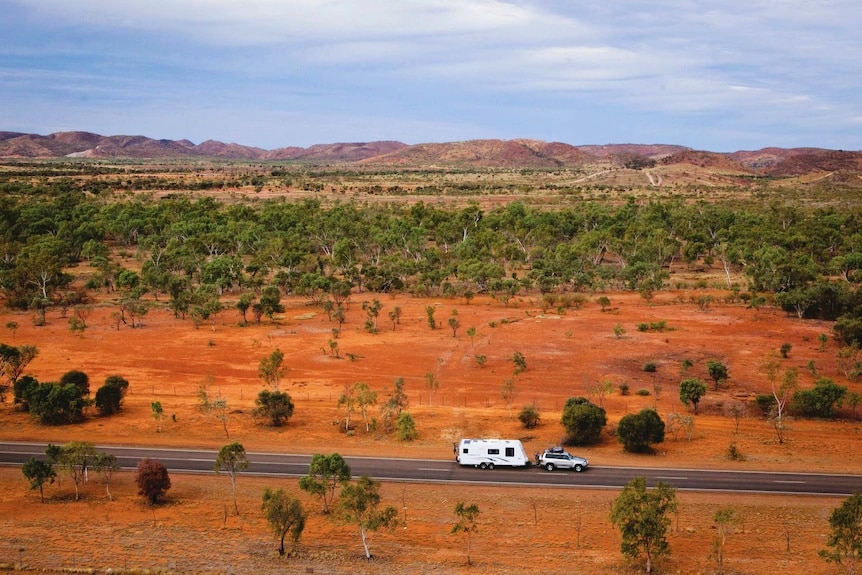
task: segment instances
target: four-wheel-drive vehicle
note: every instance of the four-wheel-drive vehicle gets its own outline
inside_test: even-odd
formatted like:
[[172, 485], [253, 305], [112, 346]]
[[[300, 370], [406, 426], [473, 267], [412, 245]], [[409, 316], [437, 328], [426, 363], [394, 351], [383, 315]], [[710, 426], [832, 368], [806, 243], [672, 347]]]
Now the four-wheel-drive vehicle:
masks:
[[582, 472], [588, 465], [588, 460], [584, 458], [572, 455], [561, 448], [551, 448], [546, 450], [538, 457], [537, 464], [543, 466], [546, 470], [551, 471], [558, 469], [572, 469], [578, 472]]

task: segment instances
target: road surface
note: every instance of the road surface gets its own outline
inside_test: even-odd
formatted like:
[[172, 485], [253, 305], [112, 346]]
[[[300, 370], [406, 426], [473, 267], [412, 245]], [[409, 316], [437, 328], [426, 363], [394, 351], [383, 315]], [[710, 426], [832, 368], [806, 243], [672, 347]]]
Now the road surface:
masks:
[[[354, 477], [368, 475], [379, 480], [430, 483], [454, 483], [469, 484], [619, 489], [636, 476], [646, 477], [648, 486], [661, 481], [681, 490], [845, 496], [862, 491], [862, 475], [708, 470], [635, 467], [591, 466], [582, 473], [560, 470], [549, 472], [537, 467], [518, 469], [496, 468], [491, 471], [459, 466], [454, 460], [433, 460], [345, 456]], [[97, 451], [115, 454], [122, 469], [134, 469], [140, 459], [149, 457], [161, 461], [171, 472], [212, 473], [217, 452], [212, 450], [109, 446], [96, 446]], [[307, 474], [311, 455], [248, 452], [249, 468], [242, 474], [297, 477]], [[46, 444], [3, 441], [0, 445], [0, 464], [20, 465], [33, 456], [44, 458]]]

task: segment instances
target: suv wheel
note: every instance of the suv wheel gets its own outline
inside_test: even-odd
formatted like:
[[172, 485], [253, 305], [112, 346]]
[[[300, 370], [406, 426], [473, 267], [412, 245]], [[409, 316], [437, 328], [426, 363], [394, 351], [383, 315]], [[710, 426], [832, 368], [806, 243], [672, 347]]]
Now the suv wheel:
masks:
[[583, 467], [581, 464], [577, 464], [574, 466], [574, 470], [577, 472], [582, 472], [584, 468]]
[[554, 471], [555, 467], [555, 465], [554, 464], [549, 462], [549, 463], [544, 464], [547, 471]]

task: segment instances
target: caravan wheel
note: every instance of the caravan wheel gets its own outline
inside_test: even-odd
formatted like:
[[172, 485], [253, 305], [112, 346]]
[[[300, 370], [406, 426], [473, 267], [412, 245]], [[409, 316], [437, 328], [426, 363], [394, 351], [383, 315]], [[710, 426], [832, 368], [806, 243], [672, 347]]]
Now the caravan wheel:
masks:
[[488, 464], [488, 468], [489, 470], [493, 470], [494, 468], [495, 467], [493, 462], [489, 463]]
[[480, 469], [484, 469], [483, 470], [487, 468], [487, 463], [483, 462], [479, 464]]

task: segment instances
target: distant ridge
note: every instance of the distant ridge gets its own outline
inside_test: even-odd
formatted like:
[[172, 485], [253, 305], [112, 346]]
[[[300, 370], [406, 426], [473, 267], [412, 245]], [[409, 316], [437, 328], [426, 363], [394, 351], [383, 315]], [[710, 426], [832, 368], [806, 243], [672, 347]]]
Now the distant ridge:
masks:
[[539, 169], [572, 168], [592, 163], [613, 163], [621, 167], [646, 168], [659, 164], [665, 166], [682, 164], [741, 174], [760, 174], [787, 176], [819, 172], [854, 174], [862, 172], [862, 152], [803, 148], [788, 149], [771, 147], [759, 150], [724, 153], [694, 150], [683, 146], [663, 144], [619, 144], [574, 146], [566, 143], [524, 139], [503, 140], [491, 139], [409, 145], [396, 141], [319, 144], [308, 147], [284, 147], [271, 150], [211, 140], [196, 144], [188, 140], [155, 139], [143, 136], [106, 136], [84, 131], [61, 132], [45, 135], [0, 131], [0, 157], [9, 159], [72, 158], [103, 158], [158, 159], [183, 158], [293, 161], [320, 164], [346, 163], [400, 167], [530, 168]]

